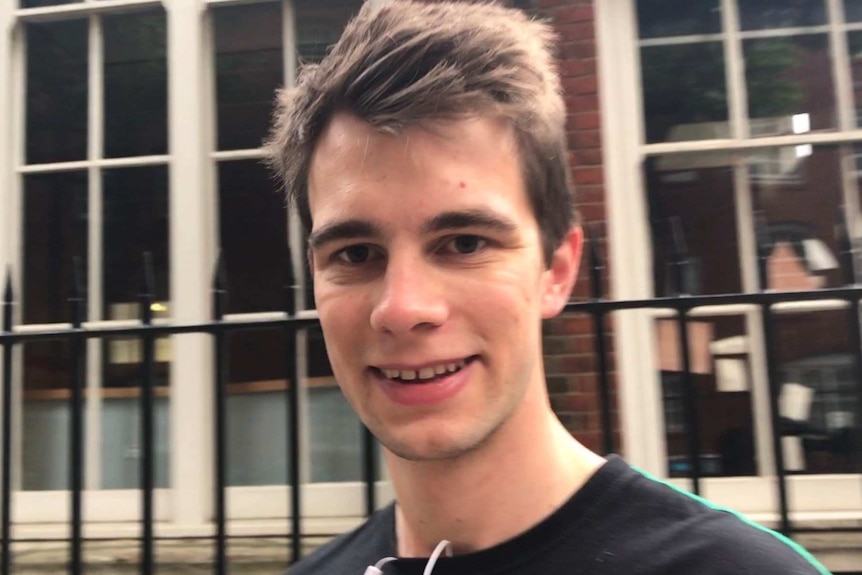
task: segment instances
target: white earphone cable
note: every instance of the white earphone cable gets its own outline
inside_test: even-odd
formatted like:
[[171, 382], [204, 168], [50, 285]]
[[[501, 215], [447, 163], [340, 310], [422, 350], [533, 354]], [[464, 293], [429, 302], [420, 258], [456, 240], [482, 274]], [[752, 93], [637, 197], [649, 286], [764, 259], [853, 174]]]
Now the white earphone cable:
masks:
[[[446, 551], [448, 556], [452, 556], [451, 549], [451, 543], [446, 540], [441, 540], [438, 544], [430, 556], [423, 572], [423, 575], [432, 575], [433, 569], [442, 553]], [[385, 557], [372, 566], [368, 566], [364, 571], [364, 575], [383, 575], [382, 569], [385, 564], [398, 559], [395, 557]]]

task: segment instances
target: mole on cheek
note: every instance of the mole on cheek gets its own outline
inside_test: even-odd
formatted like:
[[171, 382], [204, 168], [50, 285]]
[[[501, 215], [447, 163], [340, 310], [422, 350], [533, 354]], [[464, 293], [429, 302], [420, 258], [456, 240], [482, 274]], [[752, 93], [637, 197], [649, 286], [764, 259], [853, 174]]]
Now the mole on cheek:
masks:
[[459, 187], [463, 189], [464, 188], [466, 188], [466, 183], [462, 181], [460, 182], [459, 183]]

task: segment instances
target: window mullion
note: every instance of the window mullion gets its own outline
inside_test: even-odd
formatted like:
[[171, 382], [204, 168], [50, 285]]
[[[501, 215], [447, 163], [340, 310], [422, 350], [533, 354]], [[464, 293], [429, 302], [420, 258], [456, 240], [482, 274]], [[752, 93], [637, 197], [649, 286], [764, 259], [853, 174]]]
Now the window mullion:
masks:
[[833, 78], [835, 78], [836, 106], [838, 111], [839, 130], [845, 131], [854, 129], [856, 125], [853, 98], [853, 93], [850, 62], [846, 35], [844, 27], [844, 19], [843, 0], [827, 0], [827, 7], [830, 25], [830, 46]]
[[[305, 310], [307, 303], [305, 299], [305, 275], [304, 268], [302, 226], [296, 209], [292, 207], [288, 212], [288, 239], [291, 257], [292, 274], [294, 279], [294, 298], [296, 310]], [[297, 51], [296, 18], [295, 7], [292, 0], [284, 0], [283, 5], [282, 19], [284, 82], [285, 86], [292, 86], [296, 83], [298, 58]], [[311, 433], [309, 421], [309, 396], [305, 385], [299, 385], [298, 390], [299, 412], [302, 416], [299, 424], [300, 480], [305, 483], [311, 482]], [[296, 350], [297, 374], [302, 382], [307, 381], [308, 365], [308, 338], [306, 330], [296, 332]], [[290, 382], [294, 386], [300, 382]]]
[[[17, 22], [11, 35], [10, 77], [11, 81], [11, 133], [9, 153], [6, 157], [13, 172], [16, 167], [24, 164], [26, 155], [25, 137], [26, 131], [26, 33], [23, 25]], [[9, 203], [11, 223], [7, 237], [8, 244], [7, 252], [11, 269], [15, 272], [13, 278], [13, 287], [18, 297], [19, 305], [14, 308], [13, 324], [20, 324], [23, 318], [23, 240], [23, 175], [9, 173], [10, 191]], [[14, 350], [13, 361], [13, 455], [12, 486], [20, 490], [23, 484], [23, 407], [22, 398], [23, 376], [23, 349], [20, 345]]]
[[[100, 390], [101, 386], [101, 364], [100, 341], [94, 339], [87, 342], [86, 375], [87, 400], [85, 404], [86, 429], [85, 464], [85, 484], [87, 489], [98, 489], [101, 484], [101, 425], [102, 401]], [[101, 320], [103, 290], [101, 273], [103, 257], [102, 226], [103, 212], [101, 170], [92, 164], [88, 169], [88, 198], [87, 317], [91, 320]], [[103, 121], [104, 117], [103, 94], [103, 64], [104, 60], [101, 19], [93, 14], [90, 18], [88, 45], [88, 143], [87, 159], [90, 163], [103, 156]]]
[[[207, 188], [207, 144], [204, 140], [206, 122], [203, 19], [201, 0], [171, 0], [165, 3], [167, 12], [168, 81], [169, 187], [170, 289], [171, 319], [178, 323], [207, 322], [211, 317], [210, 298], [215, 252], [212, 240], [213, 209], [210, 192]], [[205, 334], [187, 334], [172, 337], [169, 441], [171, 446], [170, 483], [172, 494], [172, 518], [177, 524], [206, 525], [212, 519], [213, 451], [213, 359], [211, 338]]]
[[737, 11], [736, 0], [721, 0], [722, 25], [725, 35], [724, 50], [726, 81], [728, 93], [728, 105], [731, 139], [743, 139], [748, 136], [747, 109], [747, 92], [745, 82], [745, 68], [740, 35], [738, 27], [739, 20]]

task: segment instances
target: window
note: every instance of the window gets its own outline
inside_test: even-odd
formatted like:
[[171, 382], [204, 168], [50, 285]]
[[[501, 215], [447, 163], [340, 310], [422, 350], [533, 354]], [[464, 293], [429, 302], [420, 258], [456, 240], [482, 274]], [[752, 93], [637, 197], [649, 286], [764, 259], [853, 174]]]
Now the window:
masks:
[[[67, 299], [73, 290], [74, 261], [79, 261], [78, 277], [87, 302], [85, 321], [124, 320], [138, 317], [137, 305], [144, 251], [152, 254], [155, 267], [155, 298], [169, 315], [169, 291], [166, 16], [162, 9], [140, 8], [130, 12], [23, 22], [25, 127], [20, 175], [23, 225], [21, 241], [23, 322], [30, 325], [71, 321]], [[88, 347], [88, 389], [99, 398], [86, 403], [88, 421], [95, 422], [88, 439], [87, 482], [91, 487], [120, 488], [137, 486], [136, 393], [139, 358], [128, 350], [135, 342], [112, 341]], [[69, 404], [68, 350], [56, 342], [28, 345], [23, 354], [23, 490], [64, 489], [67, 485], [66, 441]], [[168, 459], [166, 438], [169, 341], [161, 341], [160, 385], [164, 387], [158, 405], [161, 428], [160, 486], [166, 485]], [[24, 2], [24, 8], [48, 5], [44, 2]]]
[[[859, 247], [860, 198], [857, 161], [860, 112], [858, 54], [862, 46], [862, 4], [855, 0], [698, 0], [692, 1], [612, 0], [597, 7], [603, 96], [611, 237], [618, 247], [611, 260], [617, 297], [644, 298], [686, 294], [699, 295], [834, 288], [859, 280], [862, 269], [852, 250]], [[702, 439], [701, 467], [707, 475], [751, 476], [752, 494], [776, 471], [772, 448], [763, 325], [758, 306], [741, 305], [693, 310], [690, 345], [697, 368], [692, 375]], [[850, 322], [847, 307], [837, 300], [775, 306], [777, 385], [812, 397], [805, 429], [784, 417], [781, 427], [787, 461], [793, 438], [802, 438], [792, 471], [809, 474], [851, 474], [859, 470], [840, 455], [838, 430], [857, 429], [856, 396], [844, 381], [853, 374], [847, 365]], [[686, 477], [690, 467], [678, 438], [683, 429], [681, 389], [673, 312], [619, 313], [619, 354], [632, 362], [623, 377], [623, 407], [633, 431], [653, 420], [641, 413], [647, 404], [666, 425], [632, 437], [630, 458], [664, 474]], [[727, 496], [727, 504], [753, 513], [774, 511], [769, 502], [741, 493], [732, 494], [717, 480], [706, 482], [707, 495]], [[824, 498], [808, 497], [802, 483], [793, 483], [794, 510], [824, 511]], [[650, 372], [651, 385], [643, 385], [644, 371]], [[828, 438], [811, 436], [830, 429]], [[680, 275], [675, 264], [685, 263]]]

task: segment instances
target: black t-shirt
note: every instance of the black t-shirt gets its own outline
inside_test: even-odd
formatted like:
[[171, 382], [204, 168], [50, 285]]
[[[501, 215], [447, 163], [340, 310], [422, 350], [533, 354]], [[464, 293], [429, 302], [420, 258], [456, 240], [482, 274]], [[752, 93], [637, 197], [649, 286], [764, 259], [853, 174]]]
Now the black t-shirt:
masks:
[[[734, 513], [714, 506], [634, 469], [617, 456], [611, 458], [562, 506], [539, 524], [510, 540], [478, 552], [440, 559], [433, 568], [433, 575], [822, 575], [829, 573], [813, 557], [788, 539], [745, 520]], [[363, 575], [365, 569], [384, 557], [396, 555], [394, 504], [372, 515], [360, 528], [332, 541], [292, 567], [287, 575]], [[428, 559], [393, 560], [382, 567], [384, 575], [421, 575]]]

